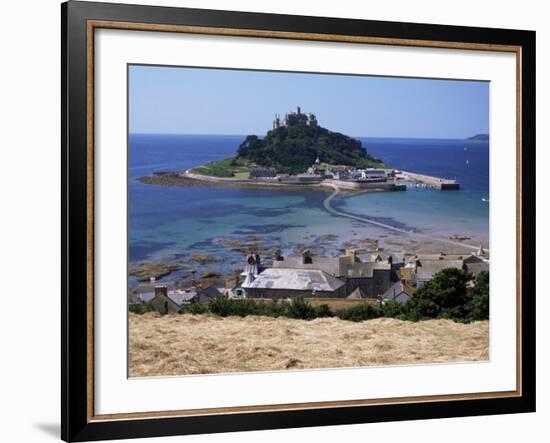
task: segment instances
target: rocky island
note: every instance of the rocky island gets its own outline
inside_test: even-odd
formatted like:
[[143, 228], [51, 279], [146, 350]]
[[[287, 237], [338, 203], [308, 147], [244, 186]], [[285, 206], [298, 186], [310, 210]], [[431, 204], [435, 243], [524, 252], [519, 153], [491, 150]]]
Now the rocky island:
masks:
[[311, 113], [302, 113], [299, 106], [295, 111], [287, 114], [282, 118], [276, 114], [272, 128], [265, 136], [248, 135], [239, 146], [235, 155], [218, 161], [213, 161], [184, 171], [164, 172], [138, 179], [143, 183], [174, 186], [190, 186], [197, 185], [251, 187], [284, 187], [293, 186], [341, 188], [345, 189], [402, 190], [403, 186], [395, 184], [393, 172], [383, 161], [369, 155], [359, 140], [320, 126], [315, 115]]

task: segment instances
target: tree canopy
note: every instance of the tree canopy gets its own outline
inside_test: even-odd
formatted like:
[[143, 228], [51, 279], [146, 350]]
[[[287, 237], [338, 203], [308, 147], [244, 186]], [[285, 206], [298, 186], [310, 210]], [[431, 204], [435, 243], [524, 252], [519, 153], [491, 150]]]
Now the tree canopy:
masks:
[[366, 150], [362, 145], [360, 141], [340, 133], [333, 132], [320, 126], [294, 125], [284, 127], [278, 127], [268, 132], [263, 139], [255, 135], [248, 135], [238, 149], [237, 158], [246, 159], [258, 165], [266, 167], [273, 167], [279, 172], [289, 173], [293, 174], [303, 172], [314, 163], [317, 158], [323, 163], [338, 165], [347, 165], [361, 167], [371, 167], [382, 166], [382, 162], [368, 155]]
[[471, 285], [473, 275], [463, 270], [452, 268], [447, 268], [435, 274], [433, 278], [417, 289], [412, 297], [407, 301], [405, 308], [409, 319], [416, 320], [431, 318], [445, 318], [466, 321], [483, 320], [489, 318], [489, 273], [484, 271], [480, 272]]

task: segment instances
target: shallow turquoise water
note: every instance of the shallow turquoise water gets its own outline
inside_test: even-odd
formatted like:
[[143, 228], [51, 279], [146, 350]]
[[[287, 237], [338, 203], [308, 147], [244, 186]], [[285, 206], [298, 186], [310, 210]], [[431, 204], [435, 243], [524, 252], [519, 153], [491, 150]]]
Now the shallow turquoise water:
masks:
[[[157, 171], [184, 169], [234, 154], [243, 136], [150, 135], [130, 135], [129, 159], [129, 262], [170, 257], [186, 257], [195, 253], [205, 253], [220, 257], [224, 261], [214, 266], [221, 270], [233, 269], [243, 261], [242, 253], [220, 245], [220, 239], [246, 240], [253, 236], [261, 237], [270, 248], [281, 248], [286, 254], [298, 246], [323, 244], [323, 253], [336, 253], [343, 240], [393, 235], [388, 230], [329, 214], [322, 205], [329, 193], [318, 191], [301, 191], [257, 189], [232, 189], [203, 187], [170, 187], [147, 185], [137, 182], [137, 178]], [[442, 192], [429, 189], [411, 188], [404, 192], [374, 193], [351, 196], [337, 196], [333, 201], [333, 206], [343, 211], [373, 218], [391, 225], [436, 236], [466, 235], [489, 240], [489, 204], [481, 199], [488, 199], [488, 144], [461, 140], [362, 139], [363, 143], [371, 153], [398, 168], [450, 178], [458, 178], [462, 190]], [[328, 234], [339, 236], [338, 242], [327, 242], [319, 239]]]

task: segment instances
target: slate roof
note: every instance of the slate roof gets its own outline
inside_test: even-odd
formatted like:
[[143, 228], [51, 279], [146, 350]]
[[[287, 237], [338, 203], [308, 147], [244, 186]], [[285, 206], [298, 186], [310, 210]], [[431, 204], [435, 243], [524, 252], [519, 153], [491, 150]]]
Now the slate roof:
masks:
[[372, 278], [375, 270], [391, 270], [391, 265], [384, 261], [382, 262], [367, 262], [355, 263], [348, 266], [347, 271], [347, 277], [352, 278]]
[[417, 254], [412, 256], [408, 259], [408, 263], [414, 262], [418, 260], [430, 260], [428, 261], [442, 260], [444, 256], [440, 253], [436, 254]]
[[180, 290], [168, 291], [168, 297], [175, 303], [180, 306], [186, 302], [190, 302], [193, 298], [197, 296], [197, 291], [193, 288], [188, 290]]
[[442, 270], [448, 268], [463, 269], [463, 260], [421, 260], [417, 269], [416, 276], [417, 280], [424, 281], [431, 280], [436, 273]]
[[140, 293], [138, 296], [140, 300], [144, 303], [146, 303], [150, 301], [155, 297], [155, 293], [153, 292], [143, 292], [145, 293]]
[[483, 259], [477, 256], [471, 255], [467, 255], [469, 256], [464, 257], [464, 263], [468, 264], [483, 263], [484, 261]]
[[[183, 303], [191, 301], [197, 294], [195, 287], [187, 290], [174, 290], [168, 291], [167, 295], [169, 299], [179, 306], [181, 306]], [[139, 294], [139, 298], [143, 303], [147, 303], [155, 298], [155, 292], [144, 292]]]
[[475, 275], [479, 274], [482, 271], [489, 271], [489, 263], [487, 262], [481, 262], [479, 263], [467, 263], [466, 265], [467, 271], [474, 274]]
[[222, 294], [218, 288], [213, 287], [209, 287], [200, 291], [200, 295], [201, 299], [214, 299], [222, 295]]
[[343, 286], [343, 282], [323, 271], [319, 270], [291, 269], [283, 268], [268, 268], [261, 273], [251, 282], [243, 283], [242, 288], [273, 289], [299, 290], [310, 291], [326, 291], [331, 292], [336, 290]]
[[336, 276], [341, 276], [345, 274], [345, 268], [350, 262], [350, 256], [344, 256], [333, 257], [329, 256], [317, 256], [313, 255], [311, 256], [312, 262], [311, 264], [304, 264], [302, 255], [295, 256], [285, 256], [283, 261], [274, 261], [273, 266], [275, 268], [286, 268], [305, 269], [320, 270], [326, 273]]
[[351, 294], [346, 297], [348, 299], [362, 299], [367, 298], [363, 291], [362, 291], [360, 287], [357, 287]]
[[406, 294], [409, 298], [414, 293], [414, 288], [405, 283], [398, 281], [393, 285], [382, 295], [382, 299], [387, 300], [393, 300], [401, 294]]

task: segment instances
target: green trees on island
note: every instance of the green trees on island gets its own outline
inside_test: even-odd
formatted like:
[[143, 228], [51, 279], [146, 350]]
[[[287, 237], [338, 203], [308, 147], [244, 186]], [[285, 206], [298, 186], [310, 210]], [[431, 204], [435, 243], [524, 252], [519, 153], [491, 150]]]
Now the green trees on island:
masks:
[[369, 155], [359, 140], [353, 138], [340, 133], [334, 132], [322, 127], [298, 124], [287, 126], [281, 126], [269, 131], [263, 138], [253, 135], [248, 135], [239, 147], [236, 156], [217, 161], [213, 161], [192, 169], [193, 173], [209, 176], [247, 178], [251, 164], [273, 168], [279, 173], [297, 174], [305, 172], [318, 158], [323, 164], [381, 168], [389, 167], [380, 160]]
[[304, 172], [319, 158], [321, 162], [336, 165], [347, 165], [361, 167], [380, 167], [384, 166], [381, 161], [368, 155], [360, 141], [340, 133], [333, 132], [320, 126], [296, 125], [278, 127], [268, 132], [262, 139], [255, 135], [248, 135], [238, 149], [236, 160], [245, 159], [258, 165], [266, 167], [273, 167], [279, 172], [294, 174]]

